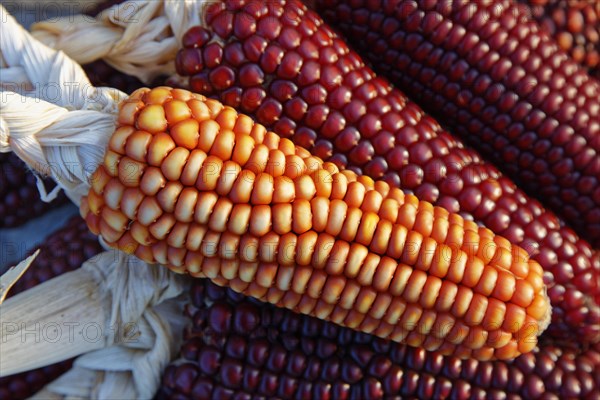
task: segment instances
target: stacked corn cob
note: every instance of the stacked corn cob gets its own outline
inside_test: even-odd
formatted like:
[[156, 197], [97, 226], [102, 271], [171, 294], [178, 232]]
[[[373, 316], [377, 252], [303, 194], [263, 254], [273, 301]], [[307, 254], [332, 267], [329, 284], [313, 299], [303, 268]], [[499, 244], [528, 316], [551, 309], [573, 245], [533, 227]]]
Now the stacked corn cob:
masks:
[[[28, 171], [24, 163], [17, 157], [13, 154], [6, 154], [0, 153], [0, 228], [5, 228], [14, 227], [22, 224], [33, 218], [41, 215], [47, 211], [60, 205], [65, 204], [67, 198], [61, 193], [57, 199], [50, 203], [43, 202], [40, 197], [36, 185], [36, 180], [34, 175]], [[46, 180], [46, 185], [51, 184]]]
[[521, 7], [509, 0], [497, 2], [417, 2], [405, 0], [384, 3], [384, 8], [375, 7], [382, 2], [344, 2], [328, 0], [317, 3], [324, 15], [350, 37], [379, 71], [437, 115], [457, 133], [518, 181], [520, 185], [561, 215], [595, 246], [600, 244], [600, 83], [564, 53], [552, 39], [540, 32], [536, 23], [528, 18]]
[[541, 28], [555, 39], [561, 48], [569, 53], [572, 58], [589, 69], [591, 74], [600, 77], [600, 2], [584, 0], [519, 0], [524, 4], [528, 6], [534, 19], [539, 23]]
[[[84, 221], [79, 217], [74, 217], [67, 222], [64, 227], [58, 230], [41, 245], [40, 255], [33, 263], [23, 276], [18, 280], [9, 293], [9, 297], [15, 295], [64, 273], [78, 268], [84, 261], [99, 253], [102, 249], [96, 236], [90, 233]], [[70, 368], [72, 360], [67, 360], [50, 366], [9, 376], [0, 378], [0, 399], [23, 399], [29, 397]]]
[[266, 5], [251, 0], [244, 4], [214, 3], [207, 10], [203, 27], [192, 28], [183, 38], [184, 49], [177, 55], [178, 74], [190, 76], [189, 83], [192, 89], [246, 112], [268, 128], [310, 150], [316, 155], [357, 172], [378, 178], [453, 212], [461, 212], [534, 253], [533, 257], [544, 267], [556, 323], [550, 330], [557, 335], [570, 336], [574, 331], [587, 340], [598, 340], [599, 299], [594, 300], [593, 293], [597, 290], [600, 261], [587, 242], [580, 239], [553, 214], [525, 194], [471, 149], [466, 148], [385, 80], [376, 76], [316, 14], [295, 1]]
[[225, 398], [238, 399], [272, 398], [293, 399], [364, 399], [417, 398], [421, 399], [462, 398], [570, 398], [593, 399], [600, 389], [600, 346], [584, 350], [566, 346], [557, 346], [550, 341], [541, 344], [538, 350], [511, 361], [490, 361], [460, 360], [455, 357], [388, 342], [306, 316], [302, 316], [275, 307], [262, 305], [205, 281], [198, 281], [191, 290], [194, 306], [188, 310], [193, 323], [181, 352], [181, 358], [166, 369], [157, 399]]
[[157, 262], [196, 277], [209, 277], [217, 283], [262, 300], [383, 337], [463, 357], [507, 359], [531, 350], [548, 321], [549, 306], [539, 264], [529, 258], [524, 250], [476, 224], [381, 182], [347, 171], [340, 172], [334, 164], [324, 162], [229, 107], [184, 90], [162, 87], [138, 90], [120, 105], [117, 129], [112, 136], [102, 166], [93, 174], [89, 194], [81, 199], [81, 213], [93, 233], [99, 234], [111, 245], [151, 263]]

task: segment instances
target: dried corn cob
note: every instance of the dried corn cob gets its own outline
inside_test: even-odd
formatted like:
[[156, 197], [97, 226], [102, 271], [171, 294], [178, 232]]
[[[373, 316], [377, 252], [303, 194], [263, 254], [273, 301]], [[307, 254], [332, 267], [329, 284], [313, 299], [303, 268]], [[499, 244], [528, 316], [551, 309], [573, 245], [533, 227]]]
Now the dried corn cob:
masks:
[[361, 1], [351, 3], [329, 0], [318, 3], [325, 18], [332, 21], [355, 42], [380, 72], [435, 114], [442, 117], [443, 121], [512, 177], [531, 194], [541, 199], [594, 245], [600, 245], [600, 82], [592, 78], [560, 49], [552, 39], [540, 32], [536, 23], [528, 18], [519, 6], [508, 0], [481, 3], [464, 1], [448, 2], [401, 1], [387, 2], [381, 10]]
[[30, 173], [24, 163], [17, 157], [13, 154], [8, 154], [0, 153], [0, 228], [6, 228], [18, 226], [26, 222], [31, 219], [41, 215], [47, 211], [66, 203], [66, 197], [62, 194], [56, 199], [50, 203], [43, 202], [40, 198], [36, 185], [36, 181], [34, 175]]
[[131, 93], [137, 89], [145, 86], [140, 80], [132, 76], [117, 71], [105, 62], [101, 60], [96, 61], [82, 66], [90, 80], [94, 86], [106, 86], [118, 89], [126, 93]]
[[231, 108], [184, 90], [161, 87], [135, 91], [120, 107], [117, 130], [110, 139], [104, 162], [92, 176], [92, 190], [81, 201], [81, 213], [93, 233], [101, 235], [110, 245], [136, 255], [144, 261], [163, 264], [176, 271], [209, 278], [245, 294], [307, 314], [398, 341], [468, 357], [508, 359], [532, 349], [549, 316], [549, 304], [542, 278], [542, 268], [521, 249], [487, 229], [381, 182], [347, 171], [340, 172], [333, 163], [325, 163]]
[[473, 218], [511, 241], [528, 249], [547, 272], [545, 278], [555, 310], [551, 331], [553, 335], [570, 337], [575, 330], [583, 340], [596, 341], [600, 339], [598, 323], [600, 312], [592, 294], [597, 291], [600, 260], [585, 241], [581, 240], [554, 215], [525, 194], [474, 151], [465, 147], [385, 80], [377, 77], [314, 13], [295, 1], [265, 6], [260, 2], [246, 2], [245, 6], [217, 3], [207, 10], [203, 27], [192, 28], [183, 38], [184, 47], [177, 56], [178, 74], [190, 77], [190, 86], [199, 93], [217, 98], [224, 103], [249, 113], [254, 119], [323, 158], [374, 178], [383, 178], [391, 184], [414, 193], [421, 199]]
[[598, 346], [583, 350], [568, 346], [558, 346], [549, 341], [541, 344], [535, 351], [508, 362], [465, 360], [389, 342], [312, 318], [243, 298], [229, 290], [225, 291], [205, 281], [197, 281], [190, 294], [196, 308], [189, 309], [193, 323], [181, 352], [181, 358], [166, 369], [157, 399], [224, 398], [246, 399], [257, 398], [311, 399], [454, 398], [513, 398], [574, 398], [591, 399], [600, 389], [600, 350]]
[[[79, 217], [72, 217], [65, 226], [54, 233], [41, 245], [41, 254], [16, 284], [12, 288], [8, 295], [10, 297], [66, 272], [76, 269], [86, 260], [99, 253], [102, 249], [96, 236], [90, 233], [84, 221]], [[22, 399], [30, 397], [44, 386], [55, 379], [71, 367], [72, 359], [38, 369], [0, 378], [0, 399]]]
[[600, 78], [600, 3], [586, 0], [518, 0], [528, 6], [532, 16], [539, 24], [542, 29], [555, 39], [560, 47], [571, 55], [573, 59], [588, 68], [591, 74]]

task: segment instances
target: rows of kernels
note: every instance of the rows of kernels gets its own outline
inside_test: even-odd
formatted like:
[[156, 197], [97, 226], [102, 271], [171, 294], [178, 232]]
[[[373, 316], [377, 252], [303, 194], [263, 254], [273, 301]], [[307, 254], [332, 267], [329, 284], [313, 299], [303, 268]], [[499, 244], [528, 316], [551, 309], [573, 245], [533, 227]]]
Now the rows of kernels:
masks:
[[[93, 185], [81, 211], [93, 232], [100, 233], [108, 243], [145, 260], [165, 264], [176, 271], [209, 278], [262, 300], [400, 341], [420, 346], [433, 325], [437, 314], [423, 313], [423, 308], [436, 300], [422, 288], [439, 286], [442, 280], [457, 287], [458, 293], [451, 302], [440, 298], [438, 306], [447, 309], [455, 328], [447, 339], [438, 326], [431, 334], [441, 339], [431, 343], [432, 349], [448, 344], [446, 352], [457, 346], [466, 355], [474, 349], [479, 357], [513, 357], [534, 347], [540, 324], [549, 308], [542, 283], [540, 267], [534, 262], [528, 263], [525, 251], [502, 240], [487, 249], [492, 251], [484, 264], [480, 244], [492, 244], [495, 234], [455, 214], [436, 212], [433, 206], [399, 190], [326, 163], [251, 123], [230, 108], [186, 91], [163, 87], [139, 90], [123, 105], [118, 118], [121, 124], [110, 143], [105, 160], [93, 177]], [[181, 171], [187, 168], [190, 152], [204, 153], [195, 165], [198, 177], [187, 185], [180, 183]], [[193, 129], [186, 130], [184, 137], [193, 137], [196, 148], [172, 144], [172, 130], [186, 121]], [[440, 244], [430, 237], [436, 219], [446, 219], [453, 229]], [[147, 170], [165, 177], [150, 195], [141, 192]], [[490, 330], [512, 335], [509, 343], [485, 340]], [[496, 271], [497, 281], [479, 285], [485, 266]], [[183, 108], [203, 101], [208, 111], [196, 117]], [[249, 148], [236, 152], [236, 138], [247, 137], [241, 144]], [[390, 295], [389, 314], [372, 305], [384, 305]], [[178, 102], [179, 112], [165, 113], [173, 102]], [[487, 296], [501, 300], [488, 307]], [[277, 177], [289, 183], [275, 186]], [[496, 307], [507, 307], [506, 312], [497, 312]], [[486, 315], [488, 324], [480, 327]], [[395, 242], [388, 242], [388, 231]], [[281, 223], [281, 214], [289, 223]]]
[[362, 5], [333, 1], [320, 3], [325, 7], [332, 7], [325, 15], [352, 37], [362, 39], [357, 43], [379, 70], [443, 121], [513, 178], [532, 195], [540, 199], [595, 245], [600, 244], [600, 157], [600, 143], [597, 138], [600, 132], [600, 83], [557, 47], [556, 43], [539, 29], [514, 1], [505, 0], [496, 3], [476, 4], [460, 2], [447, 6], [441, 3], [432, 8], [403, 1], [392, 7], [371, 10]]
[[389, 342], [323, 321], [267, 305], [259, 304], [230, 290], [225, 291], [206, 281], [198, 281], [189, 294], [194, 306], [188, 309], [193, 324], [188, 331], [179, 359], [166, 368], [158, 398], [223, 398], [229, 396], [241, 399], [249, 399], [264, 396], [286, 398], [363, 398], [376, 399], [401, 397], [406, 398], [543, 398], [571, 397], [592, 398], [600, 387], [600, 381], [595, 373], [600, 365], [599, 349], [578, 350], [568, 346], [559, 347], [551, 342], [542, 343], [535, 351], [511, 361], [492, 361], [462, 360], [457, 357]]
[[529, 8], [533, 17], [540, 25], [541, 29], [553, 37], [561, 48], [569, 53], [572, 58], [589, 69], [591, 74], [600, 77], [600, 8], [597, 3], [585, 1], [546, 0], [534, 2], [523, 1]]
[[[36, 186], [36, 176], [28, 170], [25, 164], [13, 153], [0, 154], [0, 228], [9, 228], [18, 226], [23, 224], [29, 220], [41, 215], [52, 209], [65, 204], [67, 197], [62, 193], [58, 194], [58, 198], [49, 203], [43, 202]], [[44, 183], [50, 191], [51, 183], [49, 179], [44, 179]], [[2, 259], [2, 264], [6, 261]]]
[[[590, 298], [583, 306], [564, 301], [565, 295], [580, 297], [597, 289], [600, 256], [592, 253], [591, 246], [578, 238], [552, 213], [544, 209], [539, 202], [530, 198], [471, 149], [465, 148], [400, 92], [378, 77], [311, 11], [294, 1], [266, 6], [257, 1], [214, 4], [207, 15], [206, 28], [194, 27], [184, 37], [184, 49], [179, 53], [177, 63], [179, 75], [190, 76], [190, 87], [202, 94], [218, 98], [226, 104], [248, 113], [261, 123], [323, 158], [365, 174], [383, 178], [393, 185], [414, 193], [422, 199], [472, 218], [527, 249], [544, 268], [550, 296], [556, 310], [550, 330], [559, 335], [569, 335], [574, 328], [585, 338], [598, 338], [596, 302]], [[281, 60], [288, 54], [290, 61], [300, 55], [302, 66], [298, 74], [291, 76]], [[243, 37], [226, 21], [235, 20], [257, 21]], [[312, 117], [328, 109], [324, 124], [316, 128], [307, 114], [313, 108]], [[340, 70], [342, 82], [324, 78], [334, 70]], [[227, 85], [220, 84], [217, 68], [228, 73]], [[254, 71], [263, 78], [248, 81], [249, 71]], [[434, 232], [443, 236], [446, 227], [440, 225]], [[580, 277], [576, 282], [570, 279], [575, 273]], [[291, 36], [295, 45], [289, 47]]]

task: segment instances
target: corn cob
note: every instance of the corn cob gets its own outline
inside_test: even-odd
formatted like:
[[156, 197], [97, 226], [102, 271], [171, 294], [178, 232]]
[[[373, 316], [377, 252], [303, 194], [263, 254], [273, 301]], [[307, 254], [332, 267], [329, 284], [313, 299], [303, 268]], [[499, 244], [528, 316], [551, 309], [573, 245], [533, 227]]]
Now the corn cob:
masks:
[[361, 1], [351, 3], [329, 0], [317, 3], [326, 19], [334, 22], [364, 53], [380, 72], [435, 114], [445, 123], [512, 177], [529, 193], [541, 199], [595, 246], [600, 246], [600, 110], [600, 82], [590, 77], [583, 68], [561, 51], [553, 40], [540, 32], [536, 23], [527, 18], [521, 7], [508, 0], [484, 3], [463, 1], [430, 3], [409, 1], [387, 2], [380, 11]]
[[[296, 144], [308, 148], [318, 156], [359, 173], [382, 179], [452, 212], [460, 212], [529, 250], [546, 271], [545, 279], [554, 308], [551, 334], [570, 337], [574, 331], [584, 340], [597, 341], [600, 337], [597, 321], [600, 316], [596, 301], [591, 294], [597, 291], [600, 260], [589, 244], [575, 236], [555, 215], [527, 196], [490, 164], [484, 162], [475, 151], [465, 147], [385, 80], [376, 76], [316, 15], [298, 2], [288, 1], [284, 5], [249, 2], [240, 10], [230, 3], [215, 3], [206, 10], [203, 26], [192, 28], [183, 38], [184, 47], [177, 56], [176, 62], [179, 75], [189, 76], [189, 84], [193, 90], [248, 113], [257, 121], [284, 137], [290, 137]], [[318, 117], [325, 115], [325, 122], [319, 123]]]
[[82, 66], [87, 75], [94, 86], [106, 86], [118, 89], [126, 93], [131, 93], [137, 89], [143, 87], [144, 85], [140, 80], [132, 76], [117, 71], [105, 62], [101, 60], [96, 61]]
[[[41, 215], [47, 211], [66, 203], [66, 197], [62, 194], [56, 199], [50, 203], [43, 202], [40, 198], [36, 185], [35, 176], [30, 173], [25, 165], [18, 157], [13, 154], [8, 154], [0, 153], [0, 228], [6, 228], [15, 227], [23, 224], [31, 219]], [[44, 181], [48, 185], [48, 181]]]
[[325, 163], [236, 111], [213, 100], [184, 90], [162, 87], [136, 90], [120, 107], [117, 130], [112, 136], [103, 162], [92, 177], [92, 190], [81, 201], [81, 213], [93, 233], [101, 235], [107, 243], [151, 263], [158, 262], [176, 271], [210, 279], [262, 300], [411, 345], [480, 358], [510, 358], [533, 349], [549, 315], [549, 304], [542, 278], [542, 268], [521, 249], [483, 227], [390, 186]]
[[588, 68], [591, 74], [600, 78], [600, 3], [584, 0], [519, 0], [524, 4], [528, 6], [532, 16], [539, 24], [542, 30], [554, 38], [562, 49], [569, 53], [574, 60]]
[[[79, 217], [73, 217], [66, 224], [47, 239], [41, 246], [41, 255], [35, 260], [31, 266], [12, 288], [8, 295], [10, 297], [64, 273], [76, 269], [86, 260], [99, 253], [102, 249], [96, 236], [90, 233], [84, 221]], [[44, 386], [55, 379], [70, 368], [73, 360], [71, 359], [45, 367], [5, 377], [0, 378], [0, 399], [25, 399], [37, 392]]]
[[230, 290], [225, 291], [206, 281], [197, 281], [189, 294], [194, 306], [189, 311], [192, 324], [178, 360], [166, 369], [157, 399], [224, 398], [247, 399], [257, 398], [314, 399], [473, 398], [529, 398], [572, 398], [591, 399], [600, 389], [600, 350], [598, 346], [585, 350], [546, 341], [533, 352], [511, 361], [487, 361], [465, 360], [389, 342], [312, 318], [243, 298]]

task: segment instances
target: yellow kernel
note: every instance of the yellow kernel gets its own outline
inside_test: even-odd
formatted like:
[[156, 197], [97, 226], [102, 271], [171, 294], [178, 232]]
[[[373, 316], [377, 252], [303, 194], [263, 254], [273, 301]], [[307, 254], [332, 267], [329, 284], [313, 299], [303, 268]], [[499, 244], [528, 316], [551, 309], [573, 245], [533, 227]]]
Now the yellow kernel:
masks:
[[216, 190], [217, 194], [223, 196], [227, 196], [231, 191], [236, 180], [241, 172], [241, 167], [236, 163], [230, 160], [224, 162], [220, 176], [217, 183]]
[[185, 222], [189, 222], [193, 221], [193, 216], [196, 204], [198, 197], [198, 192], [193, 188], [188, 187], [183, 189], [177, 201], [174, 212], [175, 217], [180, 221]]
[[173, 149], [164, 160], [161, 166], [161, 170], [166, 179], [173, 181], [178, 181], [181, 176], [184, 167], [188, 159], [190, 152], [186, 149], [182, 147], [178, 147]]
[[144, 108], [144, 103], [140, 101], [133, 99], [129, 98], [122, 102], [119, 106], [119, 112], [117, 122], [120, 125], [125, 125], [134, 126], [136, 117], [140, 109]]
[[157, 133], [153, 138], [148, 148], [147, 161], [151, 166], [161, 167], [162, 162], [167, 156], [176, 146], [176, 145], [171, 136], [165, 133]]
[[235, 134], [230, 130], [225, 130], [222, 126], [220, 132], [216, 137], [214, 143], [210, 150], [210, 155], [213, 155], [225, 161], [231, 159], [233, 151], [235, 144]]
[[152, 135], [150, 133], [142, 131], [135, 131], [128, 137], [127, 142], [125, 146], [125, 151], [128, 156], [133, 159], [140, 162], [145, 162], [148, 149], [150, 143], [152, 139]]
[[208, 154], [210, 151], [221, 128], [218, 123], [213, 120], [205, 120], [199, 123], [199, 139], [197, 147], [201, 150]]
[[132, 237], [140, 244], [145, 246], [149, 246], [156, 242], [156, 240], [151, 234], [148, 229], [148, 227], [143, 225], [137, 221], [136, 221], [131, 224], [129, 231]]
[[173, 99], [183, 101], [185, 102], [193, 98], [193, 96], [191, 92], [187, 90], [178, 88], [175, 88], [171, 89], [171, 94], [173, 97]]
[[311, 208], [313, 216], [312, 220], [313, 228], [316, 232], [324, 232], [326, 228], [328, 220], [328, 216], [330, 208], [329, 201], [327, 198], [321, 197], [316, 197], [311, 200]]
[[227, 223], [233, 207], [233, 203], [229, 199], [225, 198], [219, 198], [216, 203], [214, 207], [208, 223], [208, 228], [216, 232], [226, 232]]
[[100, 212], [105, 203], [104, 202], [104, 198], [100, 195], [96, 194], [93, 190], [88, 193], [87, 199], [89, 210], [95, 215], [99, 215]]
[[112, 178], [106, 185], [104, 189], [104, 199], [106, 204], [111, 208], [115, 210], [119, 209], [120, 203], [125, 187], [120, 183], [118, 179]]
[[175, 217], [171, 214], [163, 214], [157, 221], [151, 224], [148, 228], [149, 232], [153, 235], [153, 237], [159, 240], [165, 239], [177, 221], [176, 221]]
[[163, 211], [170, 213], [174, 213], [175, 205], [182, 190], [183, 190], [183, 186], [178, 182], [168, 182], [163, 189], [160, 190], [156, 196], [156, 198]]
[[157, 87], [150, 90], [149, 92], [145, 93], [141, 100], [147, 104], [154, 104], [161, 105], [172, 98], [171, 89], [170, 87]]
[[135, 187], [140, 185], [141, 177], [144, 171], [146, 164], [134, 160], [128, 157], [123, 157], [120, 161], [118, 167], [118, 173], [119, 179], [125, 186], [130, 187]]
[[118, 176], [118, 165], [122, 157], [121, 155], [110, 150], [105, 153], [104, 160], [104, 166], [106, 171], [109, 175], [113, 177]]
[[160, 105], [149, 105], [142, 109], [139, 113], [136, 123], [137, 129], [146, 131], [152, 133], [157, 133], [166, 131], [167, 127], [167, 122], [164, 111], [163, 107]]
[[160, 169], [156, 167], [147, 167], [145, 170], [140, 182], [140, 188], [143, 193], [149, 196], [153, 196], [161, 189], [165, 186], [166, 180], [162, 173]]
[[273, 231], [281, 235], [292, 231], [292, 204], [276, 204], [272, 206], [273, 210], [272, 217], [273, 221], [272, 222]]
[[185, 102], [180, 100], [173, 100], [168, 102], [164, 105], [165, 115], [170, 126], [172, 126], [180, 122], [191, 118], [192, 114], [191, 110]]
[[201, 191], [211, 191], [215, 190], [218, 181], [220, 176], [223, 165], [223, 161], [216, 157], [212, 156], [208, 156], [204, 162], [201, 169], [195, 184], [196, 188]]
[[101, 217], [110, 227], [116, 231], [120, 232], [124, 232], [126, 228], [129, 221], [127, 217], [120, 212], [112, 209], [108, 207], [104, 207], [101, 213]]
[[224, 106], [218, 114], [214, 119], [220, 125], [222, 130], [233, 130], [237, 119], [237, 112], [232, 108], [228, 106]]
[[256, 237], [260, 237], [264, 235], [270, 231], [271, 225], [271, 210], [270, 206], [266, 205], [259, 205], [253, 207], [249, 227], [249, 232]]
[[147, 226], [155, 221], [162, 215], [163, 211], [155, 197], [146, 197], [142, 202], [139, 207], [137, 217], [139, 222]]
[[274, 190], [272, 202], [276, 203], [291, 203], [295, 198], [295, 191], [294, 182], [288, 177], [283, 175], [281, 176], [277, 176], [274, 180]]
[[208, 107], [205, 102], [197, 99], [192, 99], [187, 101], [187, 105], [191, 111], [193, 118], [200, 122], [210, 119], [210, 111]]
[[349, 278], [355, 278], [358, 274], [362, 265], [366, 258], [368, 254], [368, 249], [364, 246], [360, 244], [356, 243], [351, 243], [350, 250], [345, 267], [344, 275]]
[[250, 158], [253, 152], [254, 148], [256, 144], [252, 137], [238, 134], [236, 134], [235, 141], [235, 145], [232, 154], [231, 159], [237, 163], [242, 166], [246, 164]]
[[271, 204], [273, 198], [274, 184], [274, 180], [272, 176], [265, 173], [261, 173], [256, 176], [254, 187], [252, 191], [251, 200], [250, 200], [253, 205], [266, 205]]
[[109, 149], [124, 156], [125, 152], [125, 148], [127, 141], [129, 137], [135, 130], [132, 126], [122, 126], [115, 130], [115, 132], [111, 136], [109, 140]]
[[170, 132], [172, 138], [177, 145], [191, 150], [196, 148], [199, 142], [199, 124], [196, 120], [192, 119], [186, 119], [177, 123], [171, 127]]
[[167, 242], [169, 246], [179, 248], [183, 248], [185, 245], [185, 241], [189, 228], [189, 224], [180, 222], [177, 222], [173, 227], [167, 238]]
[[228, 222], [228, 230], [235, 234], [241, 235], [247, 232], [252, 211], [252, 207], [248, 204], [235, 204], [232, 209], [230, 218]]
[[93, 190], [97, 194], [102, 194], [105, 186], [111, 179], [111, 175], [108, 174], [105, 166], [101, 164], [98, 168], [92, 175], [90, 179], [90, 183]]
[[194, 186], [199, 173], [202, 166], [207, 156], [206, 153], [201, 150], [196, 149], [192, 150], [184, 167], [180, 177], [180, 181], [183, 185], [190, 186]]

